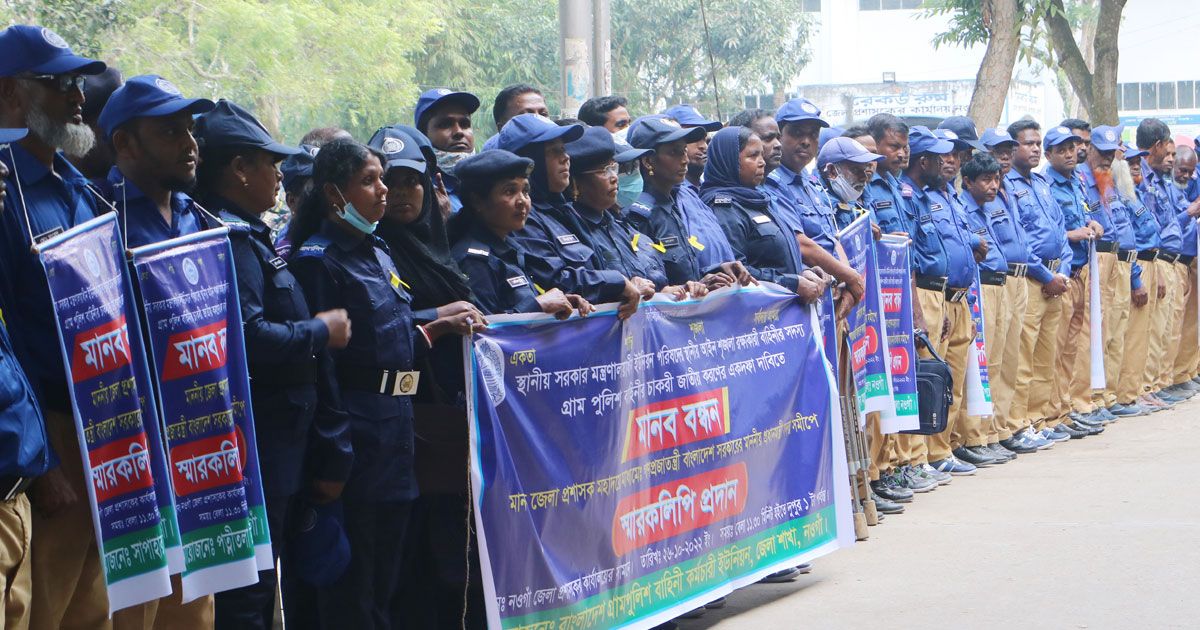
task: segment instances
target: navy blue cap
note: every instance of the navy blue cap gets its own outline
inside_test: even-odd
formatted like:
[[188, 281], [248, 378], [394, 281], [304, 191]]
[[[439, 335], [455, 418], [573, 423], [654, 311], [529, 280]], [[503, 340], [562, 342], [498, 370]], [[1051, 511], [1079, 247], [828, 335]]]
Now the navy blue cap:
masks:
[[527, 176], [532, 171], [534, 164], [533, 160], [523, 157], [502, 149], [493, 149], [469, 156], [460, 161], [455, 167], [455, 176], [465, 185], [471, 182], [484, 182], [508, 177]]
[[723, 127], [722, 123], [718, 121], [705, 119], [692, 105], [681, 104], [671, 107], [661, 114], [674, 119], [682, 126], [686, 128], [693, 127], [699, 127], [704, 129], [709, 132], [715, 132]]
[[945, 119], [938, 125], [938, 129], [946, 130], [952, 132], [957, 136], [951, 140], [957, 140], [956, 144], [965, 144], [977, 150], [986, 151], [985, 145], [981, 142], [973, 120], [965, 116], [952, 116]]
[[607, 163], [614, 160], [616, 153], [616, 147], [611, 133], [603, 127], [587, 127], [580, 138], [564, 145], [570, 158], [571, 171], [576, 173], [588, 170], [598, 165]]
[[988, 148], [994, 148], [1003, 144], [1016, 144], [1015, 139], [1008, 133], [997, 128], [990, 128], [985, 130], [980, 141]]
[[197, 120], [193, 134], [203, 149], [243, 147], [257, 148], [282, 156], [296, 155], [301, 149], [277, 143], [262, 124], [247, 111], [231, 101], [220, 99], [212, 110], [200, 116]]
[[454, 91], [444, 88], [437, 88], [423, 92], [418, 98], [414, 113], [414, 124], [418, 129], [422, 127], [422, 120], [430, 109], [444, 103], [458, 103], [467, 109], [469, 114], [473, 114], [480, 106], [480, 99], [472, 93]]
[[1123, 126], [1097, 126], [1091, 130], [1091, 138], [1090, 142], [1099, 150], [1104, 151], [1114, 150], [1119, 149]]
[[855, 139], [847, 137], [837, 137], [828, 141], [820, 150], [817, 157], [818, 168], [823, 169], [827, 165], [848, 161], [856, 163], [862, 163], [877, 162], [885, 159], [884, 156], [871, 152]]
[[676, 120], [661, 114], [638, 117], [630, 126], [627, 132], [627, 141], [631, 146], [642, 149], [653, 149], [662, 144], [683, 140], [690, 144], [696, 142], [705, 137], [707, 133], [704, 129], [699, 127], [685, 128]]
[[399, 167], [409, 168], [423, 174], [427, 167], [426, 159], [417, 141], [408, 133], [401, 129], [389, 126], [378, 129], [367, 143], [370, 147], [375, 148], [385, 155], [385, 173], [391, 169]]
[[613, 138], [616, 151], [614, 158], [618, 164], [625, 164], [635, 160], [643, 156], [655, 153], [655, 149], [639, 148], [635, 148], [623, 139], [615, 137]]
[[1064, 126], [1057, 126], [1047, 130], [1043, 140], [1043, 148], [1047, 149], [1067, 141], [1082, 141], [1081, 137], [1075, 134], [1068, 128]]
[[844, 134], [845, 130], [840, 127], [827, 127], [820, 130], [818, 137], [818, 150], [832, 139], [842, 136]]
[[286, 158], [280, 165], [280, 169], [282, 176], [282, 183], [285, 190], [289, 189], [298, 178], [308, 178], [312, 177], [316, 156], [319, 152], [319, 147], [307, 144], [298, 145], [301, 151]]
[[117, 68], [110, 66], [98, 74], [89, 76], [86, 80], [83, 91], [85, 98], [82, 108], [83, 118], [87, 121], [96, 121], [111, 96], [124, 82], [123, 76]]
[[1128, 146], [1123, 143], [1120, 145], [1124, 152], [1124, 159], [1128, 161], [1129, 160], [1142, 157], [1148, 155], [1148, 151], [1135, 147]]
[[21, 128], [0, 128], [0, 144], [6, 144], [17, 141], [25, 137], [28, 133], [27, 129]]
[[125, 84], [113, 92], [98, 119], [99, 125], [106, 135], [111, 138], [113, 130], [134, 118], [167, 116], [181, 112], [196, 114], [204, 113], [212, 110], [216, 106], [212, 101], [202, 98], [185, 99], [176, 86], [159, 75], [140, 75], [128, 79]]
[[293, 535], [289, 545], [292, 566], [303, 580], [316, 587], [330, 586], [343, 575], [349, 564], [351, 557], [350, 546], [342, 525], [342, 509], [340, 500], [324, 505], [305, 505], [299, 517], [299, 526]]
[[583, 126], [579, 124], [560, 126], [547, 117], [539, 114], [525, 113], [510, 119], [501, 130], [497, 137], [496, 148], [512, 152], [518, 151], [530, 144], [548, 142], [558, 139], [568, 142], [578, 139], [583, 133]]
[[56, 74], [75, 73], [89, 75], [99, 74], [107, 68], [104, 62], [80, 56], [74, 54], [65, 40], [52, 30], [40, 26], [22, 25], [13, 25], [0, 32], [0, 76], [12, 76], [23, 73], [44, 74]]
[[947, 129], [937, 128], [932, 130], [935, 136], [943, 140], [950, 141], [955, 151], [968, 150], [975, 148], [972, 144], [960, 139], [954, 131]]
[[938, 138], [931, 130], [924, 126], [917, 125], [910, 128], [909, 135], [909, 143], [911, 155], [918, 155], [922, 153], [932, 153], [944, 155], [951, 153], [954, 149], [954, 145], [951, 141]]
[[796, 122], [808, 120], [812, 120], [817, 122], [823, 127], [830, 127], [829, 123], [820, 117], [820, 109], [810, 100], [802, 97], [793, 99], [787, 102], [777, 110], [775, 117], [780, 126], [787, 122]]

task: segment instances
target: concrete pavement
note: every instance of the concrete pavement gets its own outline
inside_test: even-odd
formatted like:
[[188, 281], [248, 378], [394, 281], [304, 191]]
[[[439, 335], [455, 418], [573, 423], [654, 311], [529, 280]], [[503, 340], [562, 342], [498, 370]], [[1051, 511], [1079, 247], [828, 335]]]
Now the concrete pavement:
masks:
[[728, 606], [695, 620], [679, 620], [680, 629], [851, 628], [862, 627], [939, 629], [1014, 628], [1200, 628], [1200, 496], [1195, 479], [1196, 458], [1200, 448], [1200, 398], [1153, 415], [1120, 420], [1098, 436], [1071, 441], [952, 482], [907, 504], [905, 514], [891, 516], [870, 531], [870, 539], [815, 562], [813, 572], [789, 584], [749, 586], [728, 596]]

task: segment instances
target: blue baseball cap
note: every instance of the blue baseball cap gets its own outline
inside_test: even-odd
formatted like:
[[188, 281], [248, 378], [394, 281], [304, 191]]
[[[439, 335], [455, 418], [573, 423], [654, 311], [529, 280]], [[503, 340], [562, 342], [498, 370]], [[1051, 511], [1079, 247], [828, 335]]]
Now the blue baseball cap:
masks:
[[427, 163], [425, 157], [417, 141], [409, 133], [391, 126], [379, 128], [366, 144], [371, 147], [380, 151], [385, 157], [385, 174], [393, 168], [402, 167], [411, 169], [421, 173], [426, 173]]
[[23, 73], [56, 75], [70, 73], [89, 75], [99, 74], [107, 68], [104, 62], [80, 56], [74, 54], [65, 40], [55, 32], [45, 27], [28, 25], [13, 25], [0, 32], [0, 76], [12, 76]]
[[27, 129], [21, 128], [0, 128], [0, 144], [6, 144], [23, 139], [28, 133]]
[[351, 549], [342, 524], [343, 519], [341, 501], [336, 501], [325, 505], [305, 505], [299, 516], [297, 529], [292, 535], [288, 549], [292, 557], [291, 564], [304, 581], [316, 587], [330, 586], [343, 575], [351, 560]]
[[280, 169], [282, 176], [282, 185], [285, 190], [289, 189], [298, 178], [308, 178], [312, 177], [316, 156], [319, 152], [319, 147], [307, 144], [302, 144], [298, 146], [302, 151], [286, 158], [280, 165]]
[[135, 118], [167, 116], [181, 112], [196, 114], [204, 113], [212, 110], [216, 106], [211, 100], [200, 98], [187, 99], [183, 97], [179, 89], [172, 83], [158, 75], [141, 75], [130, 78], [119, 88], [113, 92], [100, 114], [98, 120], [99, 126], [110, 139], [118, 127]]
[[871, 152], [855, 139], [847, 137], [836, 137], [829, 140], [820, 150], [817, 157], [817, 164], [819, 169], [823, 169], [827, 165], [848, 161], [856, 163], [865, 163], [883, 161], [885, 156]]
[[1002, 131], [997, 128], [990, 128], [985, 130], [982, 136], [981, 141], [984, 145], [990, 149], [1007, 143], [1016, 144], [1015, 139], [1005, 131]]
[[840, 127], [833, 126], [821, 129], [818, 136], [818, 150], [831, 140], [841, 136], [844, 134], [845, 130]]
[[1082, 141], [1081, 137], [1071, 132], [1070, 129], [1064, 126], [1057, 126], [1047, 130], [1043, 140], [1043, 148], [1047, 149], [1067, 141]]
[[782, 127], [783, 123], [810, 120], [816, 121], [823, 127], [828, 127], [831, 125], [820, 117], [820, 109], [810, 100], [802, 97], [793, 99], [787, 102], [777, 110], [775, 117], [777, 122]]
[[1121, 148], [1124, 153], [1124, 159], [1128, 161], [1129, 160], [1142, 157], [1148, 155], [1149, 152], [1136, 147], [1131, 147], [1121, 142]]
[[704, 129], [708, 132], [715, 132], [723, 127], [722, 123], [718, 121], [705, 119], [692, 105], [681, 104], [671, 107], [661, 114], [674, 119], [684, 128], [699, 127]]
[[615, 160], [616, 152], [616, 146], [611, 133], [603, 127], [587, 127], [581, 137], [565, 145], [566, 150], [570, 158], [571, 172], [576, 173], [583, 172], [595, 167]]
[[626, 138], [631, 146], [641, 149], [653, 149], [662, 144], [683, 140], [690, 144], [706, 137], [707, 133], [702, 127], [684, 128], [678, 121], [661, 114], [638, 117], [629, 127]]
[[939, 128], [934, 128], [933, 132], [936, 137], [951, 142], [955, 151], [974, 149], [973, 145], [959, 138], [957, 134], [951, 130]]
[[943, 155], [951, 153], [954, 149], [954, 145], [951, 141], [938, 138], [930, 129], [924, 126], [917, 125], [910, 128], [909, 135], [909, 143], [911, 155], [917, 155], [923, 153], [931, 153]]
[[510, 119], [501, 130], [497, 137], [496, 147], [514, 153], [531, 144], [548, 142], [558, 139], [568, 142], [578, 139], [583, 133], [583, 126], [579, 124], [560, 126], [546, 116], [532, 113], [525, 113]]
[[987, 150], [986, 146], [981, 142], [973, 120], [965, 116], [952, 116], [945, 119], [938, 125], [938, 129], [952, 132], [957, 137], [948, 139], [956, 140], [956, 144], [964, 144], [976, 150], [985, 151]]
[[247, 111], [231, 101], [221, 99], [216, 103], [214, 108], [198, 117], [193, 134], [203, 149], [243, 147], [255, 148], [286, 157], [301, 152], [299, 148], [289, 146], [276, 142], [262, 124]]
[[462, 105], [471, 114], [478, 110], [480, 103], [479, 98], [470, 92], [453, 91], [445, 88], [437, 88], [423, 92], [418, 98], [414, 113], [414, 124], [419, 130], [423, 125], [423, 120], [431, 109], [441, 104], [448, 104], [453, 103]]
[[655, 154], [655, 150], [651, 148], [635, 148], [623, 139], [615, 137], [613, 139], [616, 151], [614, 158], [619, 164], [625, 164], [635, 160], [645, 155]]
[[1101, 151], [1107, 151], [1119, 149], [1123, 126], [1096, 126], [1091, 131], [1091, 144]]
[[469, 156], [460, 161], [455, 167], [455, 175], [464, 186], [497, 180], [503, 178], [526, 176], [532, 171], [534, 164], [533, 160], [523, 157], [502, 149], [493, 149]]

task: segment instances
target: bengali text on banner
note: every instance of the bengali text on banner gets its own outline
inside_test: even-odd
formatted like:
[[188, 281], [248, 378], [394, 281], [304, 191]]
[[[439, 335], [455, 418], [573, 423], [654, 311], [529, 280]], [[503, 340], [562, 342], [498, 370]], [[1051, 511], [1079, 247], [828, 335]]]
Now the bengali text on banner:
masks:
[[881, 412], [881, 419], [894, 417], [896, 410], [889, 370], [889, 355], [888, 340], [884, 332], [884, 320], [875, 248], [869, 214], [863, 214], [837, 235], [850, 264], [864, 278], [865, 290], [863, 299], [851, 309], [848, 318], [848, 340], [859, 413]]
[[881, 433], [888, 434], [919, 428], [919, 413], [917, 391], [916, 366], [917, 362], [913, 334], [912, 296], [911, 241], [905, 236], [886, 235], [877, 243], [880, 289], [886, 326], [889, 355], [889, 373], [892, 383], [896, 413], [893, 418], [881, 417]]

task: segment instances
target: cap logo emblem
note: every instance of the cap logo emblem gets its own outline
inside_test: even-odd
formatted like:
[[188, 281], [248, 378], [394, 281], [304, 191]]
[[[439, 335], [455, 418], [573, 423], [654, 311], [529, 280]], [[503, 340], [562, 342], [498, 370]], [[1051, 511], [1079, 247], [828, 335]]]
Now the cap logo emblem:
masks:
[[436, 90], [436, 94], [440, 96], [444, 96], [451, 93], [451, 90], [444, 88], [440, 88]]
[[816, 106], [809, 102], [803, 102], [800, 106], [803, 111], [810, 114], [817, 114], [819, 110]]
[[943, 130], [945, 137], [952, 140], [958, 139], [958, 138], [957, 134], [952, 131], [948, 130]]
[[1111, 130], [1107, 130], [1104, 135], [1106, 139], [1110, 141], [1114, 141], [1116, 136], [1115, 137], [1115, 132]]
[[1069, 129], [1063, 126], [1059, 126], [1061, 127], [1056, 127], [1054, 131], [1061, 134], [1068, 134], [1070, 133]]
[[309, 155], [315, 158], [319, 152], [319, 147], [309, 147], [308, 150]]
[[41, 33], [44, 40], [49, 44], [54, 47], [62, 49], [68, 49], [69, 47], [66, 41], [59, 35], [53, 31], [47, 28], [42, 28]]
[[168, 80], [161, 78], [157, 78], [155, 81], [155, 85], [161, 90], [173, 96], [181, 96], [180, 90]]
[[403, 151], [405, 145], [403, 141], [398, 138], [387, 138], [383, 141], [381, 149], [384, 154], [394, 154]]

